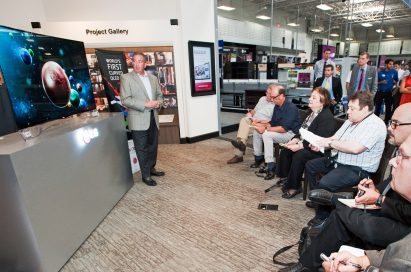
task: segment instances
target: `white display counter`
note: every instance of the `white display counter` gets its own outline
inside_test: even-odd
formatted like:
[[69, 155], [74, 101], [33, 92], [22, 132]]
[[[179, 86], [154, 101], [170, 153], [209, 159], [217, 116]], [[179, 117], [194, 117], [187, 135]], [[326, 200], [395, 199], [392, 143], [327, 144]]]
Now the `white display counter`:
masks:
[[123, 115], [119, 113], [106, 113], [94, 118], [76, 116], [61, 120], [57, 120], [41, 125], [43, 131], [39, 136], [25, 141], [17, 132], [0, 138], [0, 271], [58, 271], [98, 225], [122, 197], [132, 187], [133, 182]]

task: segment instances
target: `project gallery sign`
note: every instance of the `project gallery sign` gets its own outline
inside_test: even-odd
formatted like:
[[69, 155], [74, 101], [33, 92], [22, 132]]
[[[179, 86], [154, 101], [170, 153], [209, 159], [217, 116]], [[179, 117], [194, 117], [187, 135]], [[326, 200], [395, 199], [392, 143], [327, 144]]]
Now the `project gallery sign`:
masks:
[[196, 96], [211, 95], [216, 94], [215, 74], [214, 43], [193, 41], [188, 41], [189, 55], [189, 64], [190, 70], [191, 88], [191, 92], [192, 96]]
[[128, 35], [129, 30], [127, 29], [123, 29], [115, 28], [117, 29], [108, 28], [106, 29], [85, 29], [86, 36], [87, 35], [92, 35], [96, 36], [103, 35]]

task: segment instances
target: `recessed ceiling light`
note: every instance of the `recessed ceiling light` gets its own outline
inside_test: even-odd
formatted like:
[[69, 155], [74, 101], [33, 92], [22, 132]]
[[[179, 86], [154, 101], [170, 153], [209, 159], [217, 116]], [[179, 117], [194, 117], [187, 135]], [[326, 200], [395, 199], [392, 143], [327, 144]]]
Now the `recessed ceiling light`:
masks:
[[350, 15], [346, 17], [348, 20], [353, 20], [358, 19], [358, 17], [354, 15]]
[[333, 9], [332, 7], [325, 4], [321, 4], [316, 6], [318, 9], [325, 10], [325, 11]]
[[374, 26], [370, 23], [367, 22], [365, 23], [360, 24], [365, 27], [370, 27]]
[[255, 17], [262, 20], [267, 20], [271, 19], [271, 17], [264, 15], [259, 15]]
[[353, 41], [355, 39], [348, 37], [345, 39], [348, 41]]
[[301, 25], [294, 22], [289, 23], [286, 25], [291, 26], [296, 27]]
[[315, 32], [317, 33], [322, 32], [322, 29], [318, 28], [314, 28], [310, 29], [310, 31]]
[[340, 35], [336, 33], [331, 33], [330, 36], [334, 37], [338, 37]]
[[381, 33], [382, 32], [383, 33], [386, 31], [383, 29], [376, 29], [376, 32]]
[[218, 6], [217, 8], [222, 10], [229, 11], [235, 10], [235, 8], [233, 7], [222, 5], [223, 6]]
[[389, 38], [394, 38], [395, 36], [391, 34], [387, 34], [386, 37]]

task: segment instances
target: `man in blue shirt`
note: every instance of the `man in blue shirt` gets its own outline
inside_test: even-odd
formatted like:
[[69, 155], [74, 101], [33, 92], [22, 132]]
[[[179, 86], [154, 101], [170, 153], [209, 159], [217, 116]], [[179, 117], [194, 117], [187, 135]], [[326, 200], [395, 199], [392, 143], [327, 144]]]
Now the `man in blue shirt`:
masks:
[[385, 62], [385, 69], [378, 72], [378, 90], [375, 95], [374, 99], [375, 109], [374, 113], [378, 116], [380, 115], [382, 103], [384, 99], [385, 105], [385, 120], [386, 125], [391, 118], [392, 112], [392, 90], [396, 85], [398, 81], [398, 73], [393, 67], [394, 61], [391, 59], [387, 59]]
[[267, 164], [267, 175], [263, 178], [266, 180], [274, 179], [274, 156], [273, 143], [284, 143], [289, 141], [294, 135], [298, 133], [300, 126], [299, 114], [298, 109], [292, 102], [286, 100], [285, 89], [281, 86], [277, 86], [273, 90], [271, 100], [275, 105], [271, 121], [264, 126], [256, 127], [253, 136], [253, 144], [255, 159], [256, 162], [250, 167], [257, 167], [264, 159]]

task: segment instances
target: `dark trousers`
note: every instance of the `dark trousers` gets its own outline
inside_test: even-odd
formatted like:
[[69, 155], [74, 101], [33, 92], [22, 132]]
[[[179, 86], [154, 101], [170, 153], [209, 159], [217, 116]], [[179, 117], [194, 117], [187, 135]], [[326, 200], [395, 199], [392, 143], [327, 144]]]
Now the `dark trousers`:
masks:
[[132, 136], [135, 148], [136, 153], [139, 163], [141, 170], [142, 177], [146, 178], [151, 176], [150, 171], [155, 168], [157, 158], [158, 136], [158, 131], [155, 120], [153, 111], [151, 112], [150, 125], [148, 130], [132, 130]]
[[331, 214], [324, 224], [323, 228], [316, 238], [312, 240], [311, 245], [301, 255], [299, 260], [304, 266], [313, 270], [321, 266], [322, 261], [319, 254], [323, 253], [328, 256], [333, 252], [337, 252], [340, 246], [354, 241], [361, 242], [356, 246], [364, 248], [364, 244], [370, 244], [379, 247], [385, 247], [392, 243], [401, 239], [409, 233], [410, 227], [387, 217], [383, 217], [380, 213], [380, 211], [366, 212], [360, 209], [350, 208], [341, 203], [337, 203], [337, 207]]
[[387, 92], [377, 91], [374, 98], [375, 109], [374, 113], [378, 116], [380, 115], [382, 103], [385, 102], [385, 118], [384, 120], [387, 125], [389, 123], [387, 122], [391, 119], [392, 111], [392, 102], [393, 104], [392, 96], [392, 92], [390, 91]]
[[[306, 174], [311, 190], [316, 189], [324, 189], [328, 191], [335, 192], [341, 189], [352, 187], [358, 184], [361, 179], [369, 177], [371, 175], [366, 171], [362, 170], [360, 167], [347, 165], [338, 164], [336, 169], [334, 164], [328, 165], [328, 158], [324, 157], [309, 161], [306, 165]], [[330, 212], [330, 208], [325, 206], [320, 205], [316, 211], [316, 218], [324, 219], [328, 217]], [[317, 174], [325, 174], [321, 179], [317, 182]]]
[[288, 149], [283, 149], [280, 154], [280, 158], [276, 168], [276, 176], [283, 178], [287, 176], [287, 181], [285, 185], [284, 185], [286, 189], [293, 189], [297, 190], [301, 188], [301, 184], [302, 176], [304, 171], [305, 165], [308, 161], [316, 158], [321, 157], [321, 153], [313, 152], [304, 148], [304, 149], [294, 152]]

